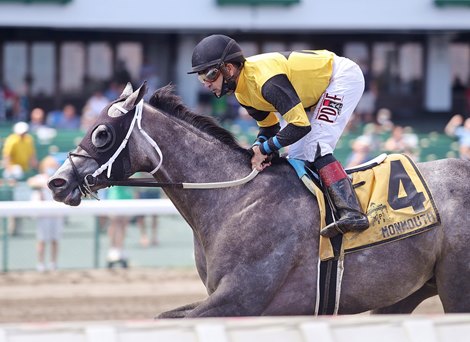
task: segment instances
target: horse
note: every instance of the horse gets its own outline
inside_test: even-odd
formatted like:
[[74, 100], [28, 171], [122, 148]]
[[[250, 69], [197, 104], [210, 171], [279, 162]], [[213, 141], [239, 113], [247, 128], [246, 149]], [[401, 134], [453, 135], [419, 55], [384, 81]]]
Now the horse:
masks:
[[[290, 165], [282, 158], [247, 183], [233, 187], [213, 189], [187, 189], [177, 186], [164, 187], [164, 191], [191, 228], [194, 238], [194, 252], [197, 271], [207, 290], [208, 298], [159, 314], [160, 318], [282, 315], [313, 315], [316, 304], [319, 249], [319, 207], [315, 197], [302, 184]], [[56, 201], [78, 207], [82, 197], [108, 185], [107, 180], [126, 180], [137, 172], [150, 172], [156, 181], [167, 185], [205, 181], [220, 182], [242, 178], [251, 172], [249, 149], [240, 146], [233, 135], [209, 117], [192, 112], [174, 92], [171, 85], [160, 88], [146, 104], [142, 100], [147, 88], [144, 82], [136, 91], [129, 84], [119, 98], [106, 107], [78, 146], [50, 179], [48, 184]], [[438, 294], [446, 313], [470, 312], [470, 247], [469, 215], [470, 201], [470, 163], [454, 158], [416, 164], [428, 183], [441, 216], [441, 222], [437, 227], [411, 237], [346, 255], [338, 314], [353, 314], [370, 311], [377, 313], [410, 313], [425, 299]]]

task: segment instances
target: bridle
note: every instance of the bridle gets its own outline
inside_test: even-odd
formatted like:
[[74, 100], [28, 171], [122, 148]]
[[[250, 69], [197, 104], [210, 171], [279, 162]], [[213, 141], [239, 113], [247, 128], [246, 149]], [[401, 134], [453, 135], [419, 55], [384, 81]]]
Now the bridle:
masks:
[[[259, 172], [255, 169], [247, 176], [238, 180], [222, 182], [200, 183], [185, 183], [163, 182], [158, 182], [153, 178], [128, 179], [124, 180], [111, 180], [110, 178], [114, 161], [118, 158], [120, 154], [125, 148], [136, 123], [140, 132], [151, 145], [159, 155], [159, 164], [149, 173], [153, 175], [158, 171], [162, 164], [163, 160], [163, 155], [157, 143], [146, 133], [141, 124], [144, 103], [143, 99], [136, 105], [134, 115], [126, 135], [118, 148], [106, 163], [103, 164], [91, 174], [84, 175], [82, 182], [79, 182], [78, 187], [83, 197], [91, 197], [99, 200], [96, 192], [91, 188], [98, 185], [107, 187], [112, 186], [126, 186], [149, 187], [175, 187], [187, 189], [210, 189], [230, 187], [243, 184], [253, 179]], [[83, 154], [68, 152], [68, 159], [72, 167], [73, 173], [77, 180], [81, 179], [78, 169], [73, 161], [73, 156], [97, 160], [88, 154]], [[113, 106], [123, 114], [127, 114], [129, 111], [121, 106], [119, 103], [114, 103]], [[98, 176], [102, 174], [107, 169], [106, 179], [99, 179]]]

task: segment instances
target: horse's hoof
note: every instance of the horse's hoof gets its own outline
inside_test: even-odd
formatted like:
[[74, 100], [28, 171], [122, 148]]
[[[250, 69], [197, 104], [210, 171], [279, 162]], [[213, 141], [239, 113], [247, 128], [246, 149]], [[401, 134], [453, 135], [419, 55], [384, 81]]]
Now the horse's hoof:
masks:
[[174, 312], [170, 311], [168, 312], [164, 312], [154, 317], [154, 320], [163, 319], [177, 319], [184, 318], [185, 316], [183, 313], [179, 312]]

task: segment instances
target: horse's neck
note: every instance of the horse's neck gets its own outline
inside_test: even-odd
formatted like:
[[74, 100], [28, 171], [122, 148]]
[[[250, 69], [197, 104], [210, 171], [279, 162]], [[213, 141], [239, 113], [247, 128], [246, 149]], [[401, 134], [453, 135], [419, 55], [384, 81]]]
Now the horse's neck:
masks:
[[[173, 125], [165, 129], [166, 138], [160, 139], [163, 156], [163, 162], [161, 170], [157, 172], [155, 178], [159, 181], [165, 182], [192, 183], [219, 182], [239, 179], [248, 175], [251, 171], [248, 156], [241, 151], [233, 148], [194, 128], [184, 124], [180, 127]], [[228, 205], [232, 196], [236, 196], [236, 188], [208, 190], [199, 190], [168, 188], [164, 191], [193, 228], [203, 221], [208, 212], [215, 212], [221, 207]]]

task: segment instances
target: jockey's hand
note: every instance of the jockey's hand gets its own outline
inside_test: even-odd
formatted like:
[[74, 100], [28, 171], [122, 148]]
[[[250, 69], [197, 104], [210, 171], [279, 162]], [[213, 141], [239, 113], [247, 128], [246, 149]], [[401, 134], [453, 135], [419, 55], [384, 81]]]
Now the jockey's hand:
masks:
[[262, 154], [260, 150], [259, 146], [256, 145], [252, 147], [253, 155], [251, 161], [252, 169], [257, 169], [255, 170], [261, 171], [265, 169], [267, 167], [271, 165], [270, 158], [268, 158], [268, 156]]

